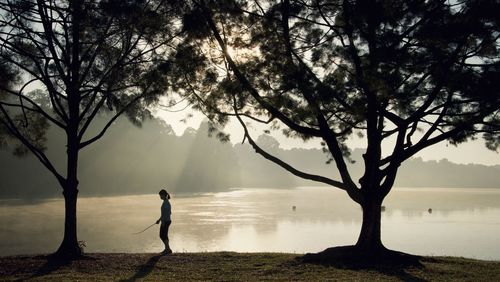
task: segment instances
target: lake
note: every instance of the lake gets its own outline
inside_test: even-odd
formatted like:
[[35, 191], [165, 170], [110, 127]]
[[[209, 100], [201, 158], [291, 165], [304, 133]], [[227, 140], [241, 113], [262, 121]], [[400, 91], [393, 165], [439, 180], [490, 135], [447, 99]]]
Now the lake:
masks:
[[[170, 229], [171, 246], [174, 252], [208, 252], [215, 251], [304, 253], [321, 251], [329, 247], [355, 243], [361, 226], [361, 209], [340, 190], [326, 187], [301, 187], [293, 189], [243, 189], [226, 192], [187, 196], [172, 195], [173, 223]], [[421, 255], [454, 256], [491, 260], [500, 260], [500, 245], [497, 241], [500, 236], [500, 189], [394, 188], [384, 202], [385, 210], [382, 214], [382, 239], [386, 247], [397, 250]], [[158, 238], [158, 229], [157, 225], [138, 235], [131, 234], [140, 231], [158, 219], [161, 202], [157, 194], [125, 196], [80, 198], [78, 204], [78, 237], [86, 243], [85, 252], [161, 252], [162, 244]], [[63, 236], [64, 205], [62, 198], [35, 202], [26, 202], [18, 200], [0, 200], [0, 255], [48, 253], [55, 251]]]

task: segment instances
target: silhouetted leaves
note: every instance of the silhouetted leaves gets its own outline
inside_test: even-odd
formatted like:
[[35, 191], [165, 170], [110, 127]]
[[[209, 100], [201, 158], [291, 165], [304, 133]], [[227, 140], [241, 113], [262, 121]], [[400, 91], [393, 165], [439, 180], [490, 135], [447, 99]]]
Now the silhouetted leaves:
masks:
[[[192, 48], [188, 55], [178, 52], [180, 58], [191, 60], [193, 54], [203, 54], [184, 75], [185, 94], [195, 96], [190, 101], [210, 118], [223, 125], [229, 120], [221, 116], [238, 116], [243, 129], [248, 130], [247, 122], [267, 123], [271, 119], [277, 120], [286, 136], [294, 138], [320, 138], [328, 163], [334, 162], [340, 176], [338, 181], [298, 171], [272, 153], [272, 147], [267, 151], [255, 143], [246, 130], [246, 138], [258, 153], [296, 175], [342, 188], [368, 213], [390, 192], [401, 164], [425, 148], [443, 141], [458, 144], [484, 135], [488, 148], [494, 149], [498, 146], [500, 99], [500, 56], [499, 21], [492, 11], [500, 10], [498, 1], [479, 0], [455, 2], [443, 1], [303, 1], [233, 1], [239, 6], [229, 11], [211, 1], [190, 3], [196, 12], [188, 15], [190, 21], [185, 21], [185, 29], [190, 35], [183, 44]], [[349, 163], [353, 162], [346, 142], [355, 133], [367, 140], [367, 150], [363, 157], [364, 172], [359, 181], [351, 177]], [[380, 247], [380, 220], [364, 220], [360, 241], [371, 240], [366, 247], [370, 250]], [[392, 144], [388, 152], [383, 144]], [[367, 230], [376, 231], [369, 235]]]
[[[4, 133], [7, 129], [10, 137], [14, 137], [24, 145], [15, 149], [15, 154], [24, 154], [29, 150], [56, 177], [64, 192], [66, 202], [65, 237], [57, 254], [66, 257], [78, 257], [82, 252], [76, 237], [76, 205], [78, 181], [78, 156], [81, 149], [99, 140], [120, 115], [125, 114], [133, 124], [140, 125], [145, 118], [152, 116], [149, 110], [169, 88], [167, 76], [172, 69], [170, 57], [180, 32], [180, 10], [184, 5], [176, 1], [112, 0], [90, 1], [51, 1], [13, 0], [0, 2], [0, 72], [3, 77], [0, 81], [0, 142], [5, 143]], [[52, 161], [44, 152], [44, 133], [49, 124], [63, 131], [67, 137], [63, 148], [67, 158], [64, 169], [55, 166]], [[94, 126], [95, 117], [104, 112], [112, 112], [110, 119], [97, 130], [89, 133], [88, 129]], [[7, 74], [16, 74], [20, 78], [12, 83], [6, 83], [12, 80]], [[27, 92], [33, 88], [44, 90]]]

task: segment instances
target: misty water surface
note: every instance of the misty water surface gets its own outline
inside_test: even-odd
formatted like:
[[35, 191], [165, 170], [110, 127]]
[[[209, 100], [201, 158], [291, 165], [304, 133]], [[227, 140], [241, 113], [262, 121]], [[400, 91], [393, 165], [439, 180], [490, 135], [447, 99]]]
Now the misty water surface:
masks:
[[[340, 190], [331, 188], [304, 187], [295, 189], [245, 189], [228, 192], [193, 196], [172, 195], [173, 221], [170, 231], [171, 245], [174, 252], [232, 251], [245, 252], [290, 252], [295, 253], [316, 252], [332, 246], [354, 244], [360, 229], [361, 210]], [[500, 232], [500, 190], [490, 189], [452, 189], [401, 188], [393, 190], [384, 203], [386, 208], [382, 216], [382, 238], [385, 245], [390, 248], [421, 255], [441, 255], [500, 260], [500, 246], [497, 242]], [[161, 252], [162, 245], [157, 235], [159, 227], [155, 226], [140, 235], [132, 235], [151, 224], [159, 217], [160, 198], [156, 195], [144, 195], [90, 198], [80, 198], [78, 206], [79, 239], [86, 242], [86, 252]], [[0, 255], [47, 253], [55, 251], [62, 238], [63, 222], [63, 200], [57, 199], [30, 203], [15, 200], [0, 201]]]

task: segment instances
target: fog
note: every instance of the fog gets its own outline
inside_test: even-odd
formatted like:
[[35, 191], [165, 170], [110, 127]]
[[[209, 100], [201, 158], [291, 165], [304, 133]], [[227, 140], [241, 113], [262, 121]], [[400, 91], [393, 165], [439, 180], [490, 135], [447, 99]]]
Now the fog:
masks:
[[[222, 143], [208, 134], [208, 124], [204, 121], [198, 129], [188, 128], [181, 136], [177, 136], [169, 125], [159, 118], [146, 121], [141, 128], [133, 126], [124, 118], [120, 118], [101, 140], [81, 151], [79, 167], [80, 195], [91, 196], [156, 193], [161, 187], [176, 193], [199, 193], [223, 191], [238, 187], [262, 187], [285, 188], [320, 184], [298, 178], [260, 156], [247, 144]], [[447, 160], [435, 161], [424, 161], [419, 158], [413, 158], [404, 163], [400, 169], [395, 186], [404, 187], [441, 187], [500, 188], [500, 166], [473, 165], [455, 164]], [[61, 197], [61, 189], [53, 176], [31, 155], [20, 158], [13, 156], [7, 149], [0, 151], [0, 163], [2, 163], [0, 197], [30, 199], [56, 197]], [[269, 135], [261, 135], [257, 142], [263, 147], [298, 168], [308, 172], [334, 178], [338, 176], [334, 164], [326, 164], [327, 156], [318, 149], [282, 149], [277, 141]], [[64, 167], [64, 135], [54, 129], [50, 129], [48, 133], [49, 143], [47, 153], [59, 169]], [[359, 179], [362, 172], [361, 149], [354, 149], [351, 156], [356, 162], [349, 165], [354, 179]], [[95, 127], [102, 126], [103, 120], [98, 120]]]

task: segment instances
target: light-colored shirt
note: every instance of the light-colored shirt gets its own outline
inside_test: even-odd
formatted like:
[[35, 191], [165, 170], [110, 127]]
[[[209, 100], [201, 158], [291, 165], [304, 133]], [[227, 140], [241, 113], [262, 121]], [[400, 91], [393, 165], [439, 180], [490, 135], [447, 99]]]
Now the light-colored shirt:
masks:
[[161, 207], [161, 221], [163, 222], [167, 222], [171, 221], [171, 205], [168, 199], [165, 199]]

